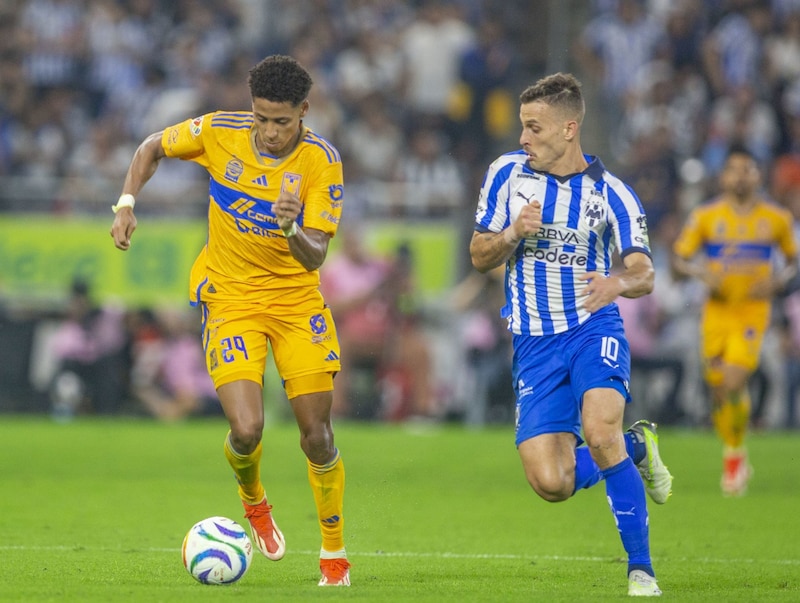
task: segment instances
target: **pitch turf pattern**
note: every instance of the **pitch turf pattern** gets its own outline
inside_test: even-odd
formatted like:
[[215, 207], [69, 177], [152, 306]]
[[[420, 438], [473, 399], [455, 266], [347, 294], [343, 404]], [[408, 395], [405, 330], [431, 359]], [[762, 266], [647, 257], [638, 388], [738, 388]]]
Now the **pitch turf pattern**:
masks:
[[[294, 424], [272, 423], [265, 429], [263, 474], [274, 509], [290, 544], [285, 558], [278, 565], [256, 557], [248, 574], [233, 586], [211, 587], [198, 584], [182, 568], [179, 549], [185, 531], [200, 518], [219, 514], [240, 520], [242, 512], [221, 448], [227, 425], [215, 419], [170, 425], [137, 420], [81, 420], [62, 426], [37, 417], [0, 416], [0, 555], [8, 561], [0, 587], [0, 601], [28, 602], [45, 601], [217, 601], [233, 596], [237, 602], [317, 600], [319, 534]], [[606, 504], [603, 484], [555, 506], [537, 499], [526, 485], [509, 426], [478, 431], [449, 427], [409, 427], [339, 422], [335, 434], [348, 472], [345, 512], [348, 555], [353, 565], [351, 590], [324, 593], [326, 600], [426, 601], [620, 601], [627, 590], [624, 554]], [[664, 596], [679, 601], [800, 601], [800, 519], [795, 509], [800, 485], [799, 436], [785, 433], [754, 433], [748, 441], [756, 475], [745, 498], [723, 498], [719, 489], [722, 449], [712, 433], [659, 428], [661, 451], [675, 476], [674, 495], [665, 506], [650, 505], [653, 560]]]

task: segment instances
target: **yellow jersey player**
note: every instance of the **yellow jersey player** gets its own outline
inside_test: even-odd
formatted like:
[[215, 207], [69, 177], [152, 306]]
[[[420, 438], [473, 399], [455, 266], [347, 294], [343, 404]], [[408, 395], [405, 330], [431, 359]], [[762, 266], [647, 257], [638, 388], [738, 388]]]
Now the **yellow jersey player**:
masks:
[[[721, 487], [725, 495], [737, 496], [745, 493], [752, 471], [744, 444], [750, 413], [749, 378], [758, 366], [763, 338], [770, 322], [771, 297], [782, 290], [797, 270], [797, 244], [793, 235], [792, 218], [788, 211], [760, 197], [760, 175], [756, 160], [743, 148], [734, 148], [729, 153], [719, 177], [721, 194], [709, 203], [698, 207], [690, 215], [674, 245], [673, 268], [679, 276], [690, 276], [702, 280], [708, 288], [708, 296], [702, 312], [701, 330], [704, 377], [711, 391], [713, 425], [724, 445]], [[776, 257], [778, 249], [784, 260]]]
[[264, 415], [262, 392], [264, 370], [269, 345], [299, 427], [322, 536], [320, 585], [349, 585], [349, 568], [343, 538], [343, 496], [345, 473], [331, 426], [333, 376], [340, 368], [338, 339], [332, 317], [319, 291], [319, 270], [340, 220], [343, 197], [342, 159], [334, 146], [304, 126], [312, 80], [308, 72], [291, 57], [277, 55], [267, 57], [251, 69], [248, 78], [253, 111], [219, 111], [193, 118], [147, 137], [136, 150], [116, 206], [111, 235], [117, 248], [127, 250], [137, 223], [134, 213], [135, 198], [166, 156], [190, 160], [202, 165], [210, 175], [207, 243], [193, 265], [190, 280], [190, 301], [202, 307], [202, 334], [207, 366], [230, 427], [224, 442], [224, 453], [236, 476], [239, 492], [256, 546], [270, 560], [282, 559], [286, 542], [274, 519], [260, 477]]

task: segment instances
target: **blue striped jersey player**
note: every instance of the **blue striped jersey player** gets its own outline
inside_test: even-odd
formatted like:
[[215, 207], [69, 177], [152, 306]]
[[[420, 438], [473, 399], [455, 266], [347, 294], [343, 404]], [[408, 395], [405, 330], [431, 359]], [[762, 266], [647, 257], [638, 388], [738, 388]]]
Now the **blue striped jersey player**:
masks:
[[[529, 483], [539, 496], [551, 502], [566, 500], [579, 490], [605, 480], [607, 496], [628, 560], [628, 594], [634, 596], [660, 596], [650, 555], [646, 491], [656, 503], [665, 503], [670, 494], [672, 477], [660, 458], [655, 424], [641, 419], [623, 433], [623, 415], [629, 398], [630, 352], [615, 299], [619, 296], [638, 297], [651, 293], [654, 281], [645, 213], [634, 191], [605, 168], [599, 158], [583, 153], [579, 137], [585, 109], [579, 81], [569, 74], [559, 73], [545, 77], [523, 91], [520, 97], [521, 149], [500, 156], [488, 169], [481, 188], [470, 252], [474, 267], [483, 273], [505, 263], [506, 302], [501, 311], [513, 336], [513, 377], [516, 396], [516, 444]], [[616, 250], [623, 266], [611, 270]]]

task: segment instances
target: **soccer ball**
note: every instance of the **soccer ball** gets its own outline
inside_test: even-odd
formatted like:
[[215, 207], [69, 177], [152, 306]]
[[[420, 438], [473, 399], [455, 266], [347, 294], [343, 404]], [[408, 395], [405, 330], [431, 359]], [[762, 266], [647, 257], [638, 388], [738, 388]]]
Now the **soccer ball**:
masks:
[[183, 564], [192, 577], [202, 584], [228, 584], [238, 581], [247, 572], [252, 560], [252, 543], [243, 527], [236, 522], [226, 517], [214, 516], [199, 521], [187, 532], [182, 545]]

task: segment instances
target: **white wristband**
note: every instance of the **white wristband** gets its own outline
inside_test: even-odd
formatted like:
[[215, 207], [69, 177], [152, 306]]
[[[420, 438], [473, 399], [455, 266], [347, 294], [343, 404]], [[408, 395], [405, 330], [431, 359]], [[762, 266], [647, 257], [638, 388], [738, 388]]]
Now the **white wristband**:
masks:
[[121, 208], [125, 207], [129, 207], [133, 209], [135, 205], [135, 197], [131, 194], [124, 194], [119, 197], [118, 202], [112, 208], [113, 212], [116, 214]]
[[297, 223], [293, 222], [289, 230], [283, 230], [283, 232], [286, 238], [294, 237], [297, 233]]

